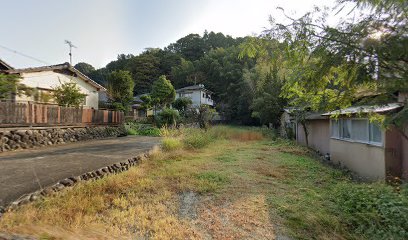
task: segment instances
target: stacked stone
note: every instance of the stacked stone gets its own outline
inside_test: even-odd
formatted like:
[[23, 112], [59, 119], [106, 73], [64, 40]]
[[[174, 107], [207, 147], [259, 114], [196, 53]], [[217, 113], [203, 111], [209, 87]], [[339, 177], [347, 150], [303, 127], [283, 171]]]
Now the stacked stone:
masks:
[[101, 138], [122, 136], [126, 135], [126, 130], [122, 127], [99, 126], [101, 127], [68, 128], [54, 128], [26, 130], [20, 130], [0, 131], [0, 152], [37, 147], [48, 146], [46, 145], [62, 144], [70, 142], [82, 141]]

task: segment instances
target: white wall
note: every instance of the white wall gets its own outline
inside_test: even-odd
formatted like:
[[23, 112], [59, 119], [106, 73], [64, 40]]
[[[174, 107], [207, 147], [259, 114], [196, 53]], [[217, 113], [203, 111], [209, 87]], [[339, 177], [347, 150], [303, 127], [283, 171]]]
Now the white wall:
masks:
[[[203, 97], [203, 94], [205, 94], [205, 92], [200, 90], [192, 90], [192, 91], [180, 93], [183, 94], [189, 94], [192, 96], [190, 97], [192, 100], [192, 104], [194, 107], [198, 107], [202, 104], [205, 104], [213, 106], [213, 104], [212, 100], [210, 101], [207, 100], [207, 98]], [[179, 98], [180, 98], [179, 93], [176, 94], [176, 99]], [[186, 97], [185, 95], [183, 96], [182, 94], [182, 97]]]
[[[82, 93], [86, 94], [86, 103], [83, 107], [95, 108], [93, 109], [98, 109], [98, 96], [99, 94], [97, 88], [87, 83], [78, 77], [74, 77], [59, 73], [54, 72], [52, 70], [48, 71], [37, 72], [27, 73], [22, 73], [22, 78], [21, 83], [33, 88], [37, 88], [52, 89], [56, 87], [62, 83], [65, 83], [70, 81], [74, 81], [79, 87]], [[32, 97], [22, 96], [21, 97], [17, 96], [16, 99], [18, 101], [32, 101], [33, 99]]]
[[384, 148], [367, 144], [361, 143], [344, 141], [331, 138], [330, 141], [330, 145], [331, 159], [333, 162], [340, 163], [344, 166], [363, 177], [373, 180], [384, 179], [386, 174]]

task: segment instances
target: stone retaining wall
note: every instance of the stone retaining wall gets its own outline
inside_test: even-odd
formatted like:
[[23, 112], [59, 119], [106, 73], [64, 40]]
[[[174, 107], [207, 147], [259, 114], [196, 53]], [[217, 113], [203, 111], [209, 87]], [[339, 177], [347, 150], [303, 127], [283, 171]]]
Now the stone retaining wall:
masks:
[[97, 126], [93, 127], [66, 127], [34, 129], [6, 129], [4, 130], [0, 129], [0, 152], [37, 147], [73, 142], [110, 137], [125, 136], [126, 134], [124, 127], [104, 126]]
[[[22, 196], [17, 200], [11, 203], [7, 206], [0, 206], [0, 219], [3, 214], [7, 212], [12, 211], [23, 205], [27, 204], [31, 202], [39, 200], [56, 193], [64, 189], [72, 187], [80, 182], [95, 180], [100, 179], [107, 176], [129, 170], [129, 168], [138, 165], [142, 161], [146, 159], [150, 158], [153, 150], [152, 151], [127, 159], [126, 161], [115, 163], [99, 169], [81, 174], [82, 175], [67, 178], [60, 181], [53, 185], [44, 188], [32, 193], [26, 194]], [[2, 239], [1, 236], [1, 231], [0, 234], [0, 239]]]

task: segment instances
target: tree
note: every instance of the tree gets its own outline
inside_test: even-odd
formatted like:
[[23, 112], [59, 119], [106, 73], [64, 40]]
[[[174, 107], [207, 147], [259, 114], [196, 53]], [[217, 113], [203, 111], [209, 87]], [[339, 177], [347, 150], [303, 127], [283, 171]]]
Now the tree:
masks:
[[78, 63], [73, 67], [78, 70], [82, 73], [89, 77], [95, 70], [95, 68], [90, 64], [83, 62], [79, 62], [81, 63]]
[[199, 60], [203, 55], [204, 57], [204, 41], [199, 34], [190, 34], [180, 39], [175, 43], [170, 45], [168, 49], [172, 51], [180, 54], [186, 59], [190, 61], [192, 61]]
[[130, 73], [131, 72], [119, 70], [118, 71], [114, 71], [109, 74], [108, 79], [108, 92], [110, 96], [112, 103], [115, 108], [119, 110], [128, 111], [131, 104], [133, 100], [133, 93], [134, 83]]
[[160, 127], [162, 126], [166, 126], [175, 127], [179, 118], [179, 114], [176, 110], [167, 108], [164, 108], [158, 115], [155, 120], [156, 120], [156, 124]]
[[20, 79], [17, 75], [1, 74], [0, 72], [0, 100], [5, 100], [9, 99], [10, 100], [13, 95], [20, 95], [24, 94], [28, 96], [31, 96], [33, 92], [33, 89], [21, 83], [20, 84]]
[[54, 90], [53, 95], [56, 101], [60, 106], [75, 107], [79, 107], [84, 101], [86, 97], [86, 94], [82, 93], [79, 87], [75, 82], [71, 81], [63, 83], [62, 83], [58, 86], [52, 89]]
[[153, 83], [152, 88], [151, 96], [153, 101], [156, 106], [162, 107], [166, 107], [168, 106], [174, 101], [176, 94], [175, 90], [173, 86], [169, 80], [167, 80], [165, 75], [162, 75]]
[[151, 109], [153, 105], [151, 96], [149, 95], [143, 95], [139, 98], [143, 101], [141, 105], [142, 109], [147, 110]]
[[179, 111], [182, 116], [184, 116], [187, 109], [192, 105], [192, 101], [191, 98], [183, 97], [179, 97], [181, 98], [176, 99], [173, 104], [173, 107]]
[[136, 88], [134, 90], [134, 94], [140, 94], [149, 92], [153, 83], [154, 79], [157, 79], [160, 75], [160, 59], [154, 55], [154, 53], [150, 51], [146, 51], [141, 54], [137, 56], [130, 58], [128, 61], [125, 69], [132, 73]]

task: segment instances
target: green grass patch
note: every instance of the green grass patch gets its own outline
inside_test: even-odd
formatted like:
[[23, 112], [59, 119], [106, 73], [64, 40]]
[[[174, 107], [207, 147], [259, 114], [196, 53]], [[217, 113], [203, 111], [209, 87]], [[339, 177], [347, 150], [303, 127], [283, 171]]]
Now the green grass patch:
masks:
[[223, 174], [218, 172], [213, 171], [211, 172], [204, 172], [200, 173], [195, 176], [198, 181], [197, 180], [196, 187], [197, 191], [201, 193], [215, 192], [225, 185], [226, 184], [230, 182], [228, 177]]
[[183, 147], [183, 143], [179, 140], [181, 139], [170, 137], [168, 137], [163, 139], [161, 145], [162, 145], [162, 149], [166, 151], [171, 151], [181, 149]]

